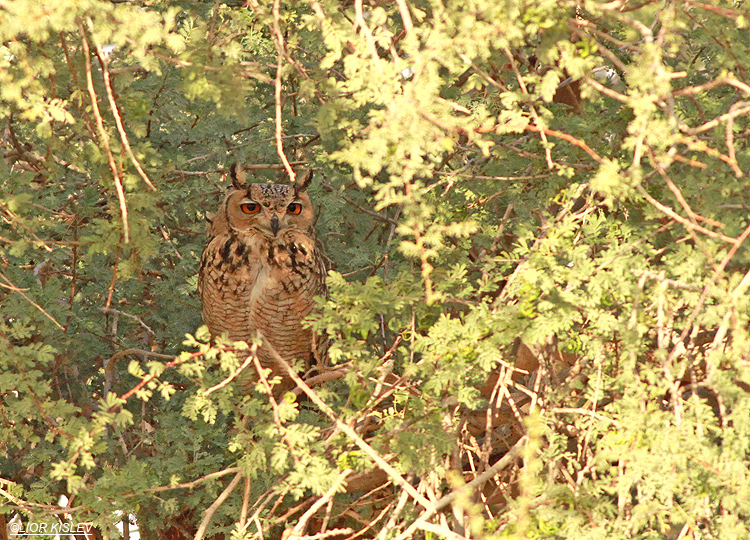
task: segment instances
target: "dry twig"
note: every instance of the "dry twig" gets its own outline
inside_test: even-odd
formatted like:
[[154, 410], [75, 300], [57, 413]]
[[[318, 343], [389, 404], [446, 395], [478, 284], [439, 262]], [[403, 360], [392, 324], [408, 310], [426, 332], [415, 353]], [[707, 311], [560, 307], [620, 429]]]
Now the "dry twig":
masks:
[[431, 503], [422, 495], [375, 450], [357, 434], [353, 428], [340, 420], [333, 410], [317, 395], [296, 372], [278, 353], [270, 344], [264, 341], [264, 346], [278, 364], [286, 370], [292, 380], [297, 384], [316, 406], [334, 422], [337, 428], [343, 432], [392, 479], [394, 483], [402, 488], [417, 502], [425, 508], [429, 508]]
[[[750, 235], [750, 226], [749, 224], [734, 242], [731, 248], [707, 282], [695, 306], [685, 322], [684, 329], [677, 340], [675, 345], [667, 357], [666, 364], [670, 363], [684, 347], [684, 340], [690, 332], [693, 324], [708, 297], [710, 291], [716, 281], [723, 272], [729, 262], [734, 256], [739, 248]], [[736, 290], [742, 293], [750, 283], [746, 283], [746, 278], [750, 280], [746, 274]]]
[[697, 231], [711, 237], [720, 239], [725, 242], [734, 243], [736, 239], [720, 233], [708, 229], [681, 216], [669, 207], [663, 204], [654, 198], [640, 184], [635, 187], [647, 201], [662, 212], [691, 230]]
[[[348, 204], [352, 206], [358, 210], [380, 221], [396, 226], [399, 225], [397, 221], [393, 219], [363, 207], [357, 203], [347, 197], [342, 195], [342, 199]], [[336, 191], [334, 187], [324, 182], [321, 182], [321, 186], [327, 191], [331, 192]]]
[[528, 436], [525, 436], [520, 439], [508, 451], [505, 455], [483, 473], [475, 478], [470, 482], [452, 491], [437, 501], [431, 504], [422, 513], [401, 535], [397, 537], [397, 540], [404, 540], [412, 535], [413, 531], [428, 522], [437, 512], [451, 503], [462, 493], [469, 492], [481, 486], [502, 470], [514, 462], [518, 455], [520, 449], [524, 447], [528, 441]]
[[275, 114], [275, 136], [277, 152], [292, 183], [296, 182], [296, 176], [284, 152], [283, 146], [282, 113], [282, 104], [281, 93], [283, 61], [285, 54], [284, 38], [280, 28], [280, 0], [274, 0], [272, 11], [273, 17], [273, 25], [274, 39], [277, 50], [277, 59], [276, 74], [274, 84]]
[[27, 289], [22, 289], [17, 287], [0, 271], [0, 276], [6, 283], [5, 285], [0, 282], [0, 287], [7, 289], [20, 295], [53, 322], [59, 328], [64, 331], [65, 329], [60, 323], [38, 304], [29, 298], [23, 291]]
[[215, 512], [224, 502], [236, 487], [242, 477], [242, 472], [237, 472], [237, 473], [230, 483], [222, 492], [216, 500], [209, 506], [199, 527], [195, 535], [194, 540], [202, 540], [211, 518]]
[[133, 152], [131, 147], [115, 100], [106, 56], [103, 52], [101, 47], [94, 37], [94, 27], [92, 19], [87, 17], [87, 24], [91, 34], [97, 57], [101, 67], [103, 79], [110, 107], [122, 142], [128, 156], [141, 177], [152, 191], [156, 191], [155, 187], [150, 180], [141, 166]]
[[[554, 169], [554, 163], [551, 154], [551, 150], [546, 135], [547, 130], [541, 127], [541, 120], [539, 117], [535, 107], [531, 104], [530, 109], [531, 115], [536, 125], [534, 129], [529, 129], [529, 131], [535, 131], [539, 133], [543, 143], [547, 165], [549, 169]], [[508, 48], [505, 48], [504, 51], [509, 60], [511, 67], [515, 74], [520, 87], [523, 93], [529, 97], [529, 93], [517, 66], [514, 56]]]
[[98, 98], [94, 87], [90, 54], [90, 48], [83, 24], [79, 22], [79, 29], [81, 36], [85, 62], [86, 76], [87, 87], [92, 104], [92, 108], [96, 121], [97, 130], [103, 147], [107, 156], [108, 163], [112, 172], [117, 194], [122, 218], [123, 228], [123, 241], [129, 244], [129, 236], [128, 213], [125, 197], [124, 190], [121, 179], [121, 174], [117, 167], [110, 145], [108, 134], [104, 128], [103, 119], [100, 112], [98, 104]]
[[[3, 211], [10, 219], [4, 216], [3, 217], [10, 223], [13, 228], [17, 230], [14, 223], [16, 223], [25, 230], [38, 242], [39, 242], [46, 251], [50, 252], [54, 251], [47, 243], [37, 236], [35, 232], [28, 226], [24, 223], [22, 219], [11, 210], [7, 205], [3, 203], [2, 208]], [[12, 243], [14, 241], [7, 239], [8, 243]]]
[[601, 164], [605, 161], [583, 141], [565, 133], [554, 130], [543, 128], [533, 125], [528, 125], [524, 128], [528, 131], [537, 132], [565, 140], [577, 146], [582, 149], [597, 162]]
[[[287, 537], [287, 540], [298, 540], [302, 538], [308, 521], [321, 507], [332, 500], [333, 496], [341, 490], [346, 478], [352, 471], [352, 469], [346, 468], [339, 476], [327, 492], [314, 503], [310, 507], [299, 519], [297, 523], [291, 532]], [[313, 537], [304, 537], [308, 539]]]
[[257, 344], [253, 343], [250, 349], [250, 353], [241, 366], [231, 375], [212, 387], [205, 390], [202, 395], [206, 396], [228, 385], [233, 380], [254, 361], [257, 360]]
[[374, 65], [382, 72], [382, 68], [374, 38], [365, 20], [363, 11], [362, 0], [355, 0], [355, 14], [354, 29], [355, 33], [360, 28], [366, 39]]

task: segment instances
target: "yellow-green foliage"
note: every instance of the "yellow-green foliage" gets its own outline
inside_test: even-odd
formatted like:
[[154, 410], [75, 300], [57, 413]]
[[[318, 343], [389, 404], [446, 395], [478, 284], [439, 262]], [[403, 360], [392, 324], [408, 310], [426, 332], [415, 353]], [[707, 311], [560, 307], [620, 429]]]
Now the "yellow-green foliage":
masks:
[[[28, 522], [55, 522], [63, 494], [73, 523], [91, 522], [112, 539], [123, 516], [137, 516], [141, 539], [195, 533], [203, 521], [206, 536], [279, 537], [284, 528], [299, 536], [339, 527], [387, 538], [750, 538], [750, 404], [748, 198], [750, 107], [748, 5], [740, 1], [684, 2], [470, 0], [177, 2], [76, 0], [14, 0], [0, 3], [0, 511]], [[330, 335], [333, 376], [312, 388], [320, 402], [292, 394], [269, 396], [263, 380], [246, 396], [231, 379], [257, 344], [210, 343], [201, 321], [196, 279], [205, 219], [221, 200], [229, 164], [244, 162], [259, 181], [281, 178], [280, 144], [288, 160], [316, 170], [310, 193], [319, 216], [315, 226], [330, 261], [329, 294], [308, 324]], [[391, 483], [372, 493], [329, 493], [345, 479], [372, 470], [376, 459], [388, 463]], [[507, 375], [523, 342], [541, 358], [542, 370], [514, 384]], [[491, 499], [468, 481], [495, 463], [504, 497]], [[486, 438], [492, 398], [499, 405], [503, 438]], [[492, 372], [502, 375], [494, 395], [480, 390]], [[518, 458], [498, 462], [521, 435]], [[567, 91], [580, 101], [575, 109], [560, 98]], [[558, 350], [574, 358], [572, 367], [561, 365]], [[430, 510], [445, 495], [453, 502]]]

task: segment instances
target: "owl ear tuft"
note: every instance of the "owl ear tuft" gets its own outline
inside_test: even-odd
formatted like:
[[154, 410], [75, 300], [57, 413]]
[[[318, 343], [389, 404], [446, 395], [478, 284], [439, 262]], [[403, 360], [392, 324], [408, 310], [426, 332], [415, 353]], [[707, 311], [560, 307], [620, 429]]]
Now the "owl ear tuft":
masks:
[[305, 192], [311, 184], [313, 176], [313, 171], [311, 168], [304, 176], [300, 181], [299, 175], [297, 180], [294, 185], [295, 193]]
[[233, 184], [235, 188], [239, 189], [243, 189], [246, 185], [246, 173], [241, 164], [233, 163], [230, 167], [230, 176]]

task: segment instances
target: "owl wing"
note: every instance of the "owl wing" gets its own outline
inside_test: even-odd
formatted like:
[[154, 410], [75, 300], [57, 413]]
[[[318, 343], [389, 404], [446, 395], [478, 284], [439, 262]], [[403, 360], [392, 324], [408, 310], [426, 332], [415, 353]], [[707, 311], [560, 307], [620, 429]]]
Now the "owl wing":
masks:
[[231, 340], [251, 340], [254, 334], [251, 323], [252, 315], [252, 298], [260, 280], [261, 266], [252, 262], [254, 255], [261, 251], [260, 246], [231, 234], [220, 234], [211, 238], [203, 250], [198, 282], [198, 288], [202, 303], [202, 313], [204, 321], [212, 335], [216, 336], [226, 332]]

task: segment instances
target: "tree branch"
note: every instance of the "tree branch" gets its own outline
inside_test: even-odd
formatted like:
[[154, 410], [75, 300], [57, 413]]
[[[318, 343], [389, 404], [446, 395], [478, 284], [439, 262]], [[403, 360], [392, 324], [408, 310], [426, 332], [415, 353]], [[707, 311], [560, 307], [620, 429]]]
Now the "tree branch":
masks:
[[423, 496], [375, 450], [360, 437], [352, 427], [340, 420], [335, 413], [305, 382], [265, 339], [263, 345], [279, 365], [285, 369], [293, 381], [297, 384], [316, 406], [334, 422], [337, 428], [343, 432], [369, 457], [397, 484], [407, 492], [417, 502], [425, 508], [429, 508], [432, 503]]
[[494, 476], [500, 471], [510, 465], [516, 458], [521, 448], [525, 446], [528, 441], [528, 436], [524, 436], [515, 443], [508, 451], [505, 455], [483, 473], [465, 485], [455, 489], [437, 501], [431, 504], [401, 535], [397, 537], [397, 540], [404, 540], [410, 537], [414, 530], [418, 528], [425, 523], [440, 510], [452, 502], [462, 493], [469, 492], [479, 487]]
[[60, 323], [38, 304], [29, 298], [23, 291], [27, 289], [22, 289], [17, 287], [0, 271], [0, 277], [6, 282], [6, 286], [0, 283], [0, 287], [5, 288], [20, 295], [48, 318], [58, 327], [65, 332], [65, 329]]
[[273, 17], [273, 25], [274, 39], [277, 49], [277, 59], [276, 74], [274, 84], [275, 116], [275, 135], [277, 152], [284, 166], [292, 184], [296, 183], [296, 176], [284, 152], [283, 146], [282, 113], [282, 101], [281, 96], [282, 74], [284, 51], [284, 39], [280, 27], [280, 0], [274, 0], [272, 11]]
[[119, 203], [122, 218], [123, 228], [123, 240], [125, 244], [129, 243], [129, 237], [128, 214], [124, 191], [119, 171], [110, 147], [109, 138], [104, 128], [103, 119], [100, 112], [98, 104], [98, 99], [93, 82], [89, 43], [86, 37], [86, 32], [82, 23], [79, 22], [79, 29], [81, 36], [85, 63], [87, 87], [92, 104], [92, 108], [96, 121], [97, 128], [101, 142], [107, 156], [108, 163], [112, 172]]
[[103, 79], [110, 107], [125, 150], [134, 166], [144, 181], [153, 192], [157, 190], [150, 180], [141, 166], [134, 154], [131, 147], [116, 103], [108, 69], [108, 63], [99, 43], [95, 40], [93, 22], [91, 18], [87, 18], [87, 23], [92, 36], [92, 40], [94, 44], [97, 57], [101, 67]]
[[194, 540], [202, 540], [209, 522], [215, 512], [224, 502], [236, 487], [242, 477], [242, 473], [238, 472], [229, 484], [207, 510], [201, 523], [194, 537]]

